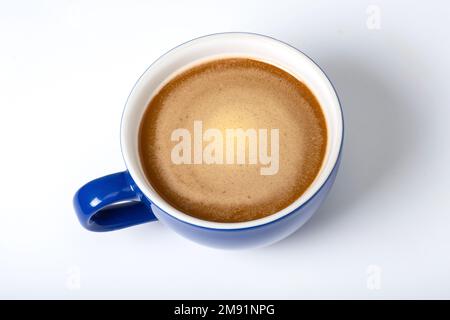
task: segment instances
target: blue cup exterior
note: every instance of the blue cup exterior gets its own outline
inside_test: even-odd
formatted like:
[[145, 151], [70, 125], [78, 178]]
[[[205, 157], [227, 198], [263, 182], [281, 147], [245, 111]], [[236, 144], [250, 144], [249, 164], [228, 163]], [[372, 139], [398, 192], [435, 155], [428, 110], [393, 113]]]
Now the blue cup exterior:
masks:
[[[74, 206], [80, 223], [87, 229], [93, 231], [112, 231], [147, 222], [158, 220], [181, 235], [195, 242], [212, 247], [228, 249], [238, 249], [259, 247], [272, 244], [288, 236], [297, 230], [311, 218], [328, 194], [335, 180], [340, 161], [340, 155], [331, 173], [319, 190], [307, 201], [291, 212], [272, 222], [248, 228], [236, 229], [222, 229], [208, 228], [192, 224], [178, 219], [154, 205], [139, 189], [127, 171], [114, 174], [91, 181], [81, 188], [74, 197]], [[119, 202], [125, 202], [121, 205], [114, 204]]]

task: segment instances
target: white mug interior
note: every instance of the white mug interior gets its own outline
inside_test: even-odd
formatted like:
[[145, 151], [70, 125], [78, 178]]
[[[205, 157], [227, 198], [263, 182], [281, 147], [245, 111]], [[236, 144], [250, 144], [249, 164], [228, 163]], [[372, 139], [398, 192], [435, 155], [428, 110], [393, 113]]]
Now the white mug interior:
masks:
[[[208, 228], [227, 229], [247, 228], [272, 222], [290, 213], [299, 207], [314, 195], [325, 182], [332, 171], [338, 158], [343, 136], [343, 121], [339, 101], [333, 86], [320, 68], [308, 57], [296, 49], [284, 43], [269, 37], [250, 33], [223, 33], [206, 36], [189, 41], [169, 51], [152, 64], [138, 80], [128, 98], [123, 113], [121, 125], [121, 145], [123, 157], [131, 176], [144, 195], [149, 198], [152, 203], [167, 213], [178, 219], [188, 223]], [[141, 119], [150, 101], [160, 88], [176, 75], [193, 66], [203, 62], [226, 57], [247, 57], [269, 63], [288, 72], [307, 85], [314, 94], [322, 108], [327, 125], [328, 137], [325, 156], [321, 169], [313, 182], [301, 196], [287, 207], [273, 214], [259, 219], [243, 222], [226, 223], [203, 220], [184, 213], [176, 209], [158, 194], [146, 178], [140, 162], [138, 151], [138, 137]]]

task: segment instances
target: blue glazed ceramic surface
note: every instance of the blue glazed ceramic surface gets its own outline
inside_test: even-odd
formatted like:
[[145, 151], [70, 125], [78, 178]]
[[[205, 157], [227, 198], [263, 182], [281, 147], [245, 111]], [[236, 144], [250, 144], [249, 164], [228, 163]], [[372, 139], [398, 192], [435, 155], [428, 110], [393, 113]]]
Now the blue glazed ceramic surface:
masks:
[[[300, 207], [279, 219], [269, 223], [248, 228], [236, 229], [218, 229], [201, 227], [179, 220], [152, 204], [150, 200], [143, 195], [133, 181], [128, 172], [117, 173], [97, 179], [83, 186], [75, 195], [74, 204], [79, 220], [84, 227], [92, 231], [111, 231], [147, 222], [158, 220], [185, 237], [198, 243], [214, 247], [231, 249], [238, 248], [248, 248], [268, 245], [276, 242], [290, 235], [308, 221], [326, 197], [334, 182], [338, 170], [340, 159], [326, 182], [316, 194]], [[132, 201], [121, 205], [109, 206], [120, 201]]]

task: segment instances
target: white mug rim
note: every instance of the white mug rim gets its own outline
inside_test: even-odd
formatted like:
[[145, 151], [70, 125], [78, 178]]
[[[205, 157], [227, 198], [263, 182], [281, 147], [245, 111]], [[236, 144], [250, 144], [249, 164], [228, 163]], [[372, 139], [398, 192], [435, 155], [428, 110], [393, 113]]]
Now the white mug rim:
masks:
[[[121, 149], [124, 160], [131, 177], [139, 189], [150, 201], [154, 205], [174, 218], [189, 224], [204, 228], [228, 230], [251, 228], [271, 223], [285, 217], [290, 214], [299, 209], [311, 200], [322, 188], [333, 172], [336, 166], [341, 152], [343, 140], [343, 117], [341, 105], [336, 92], [331, 82], [326, 75], [314, 61], [302, 52], [296, 48], [279, 40], [260, 34], [244, 32], [227, 32], [207, 35], [190, 40], [170, 50], [161, 56], [148, 67], [136, 82], [128, 97], [122, 114], [120, 136]], [[187, 214], [175, 208], [161, 197], [152, 187], [148, 181], [143, 175], [140, 167], [135, 164], [141, 160], [136, 160], [137, 149], [130, 147], [128, 130], [131, 108], [135, 102], [133, 98], [136, 94], [144, 78], [149, 76], [154, 66], [164, 60], [170, 58], [170, 55], [177, 51], [201, 41], [208, 41], [211, 39], [220, 37], [245, 37], [267, 41], [270, 41], [286, 50], [295, 51], [298, 57], [308, 61], [318, 75], [326, 86], [333, 99], [333, 103], [338, 116], [333, 119], [333, 123], [335, 123], [337, 128], [335, 131], [337, 142], [327, 150], [328, 161], [321, 170], [313, 182], [303, 194], [296, 200], [288, 206], [277, 212], [262, 218], [243, 222], [217, 222], [200, 219]], [[161, 79], [161, 84], [165, 79]], [[137, 140], [137, 134], [134, 138]]]

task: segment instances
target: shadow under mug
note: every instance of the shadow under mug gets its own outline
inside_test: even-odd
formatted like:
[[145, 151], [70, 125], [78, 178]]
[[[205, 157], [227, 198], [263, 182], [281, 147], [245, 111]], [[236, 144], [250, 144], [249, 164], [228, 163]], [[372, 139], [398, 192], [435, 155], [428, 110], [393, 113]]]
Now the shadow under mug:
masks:
[[[340, 161], [343, 139], [343, 120], [341, 107], [336, 93], [331, 83], [323, 72], [313, 61], [300, 51], [278, 40], [262, 35], [247, 33], [222, 33], [201, 37], [182, 44], [163, 55], [148, 68], [136, 83], [127, 100], [122, 117], [121, 128], [121, 148], [127, 170], [93, 180], [79, 189], [74, 198], [74, 207], [80, 222], [86, 229], [93, 231], [110, 231], [152, 221], [158, 220], [184, 237], [205, 245], [222, 248], [247, 248], [268, 245], [280, 240], [291, 234], [303, 225], [314, 213], [327, 195], [334, 182]], [[176, 74], [204, 61], [228, 57], [247, 57], [266, 62], [283, 69], [293, 75], [308, 86], [318, 99], [324, 113], [328, 132], [328, 139], [324, 161], [319, 173], [311, 185], [303, 195], [283, 210], [263, 218], [245, 222], [229, 223], [213, 222], [199, 219], [181, 212], [162, 199], [145, 177], [140, 162], [138, 151], [138, 136], [140, 121], [152, 97], [165, 82]]]

